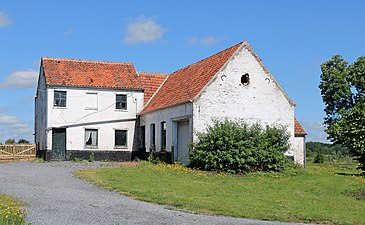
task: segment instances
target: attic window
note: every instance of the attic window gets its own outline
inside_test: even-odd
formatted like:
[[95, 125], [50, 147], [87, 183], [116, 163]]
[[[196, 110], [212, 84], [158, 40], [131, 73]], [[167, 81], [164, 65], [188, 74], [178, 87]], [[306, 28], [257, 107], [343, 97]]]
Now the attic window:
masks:
[[249, 83], [249, 74], [245, 73], [247, 74], [242, 75], [241, 78], [241, 84], [246, 85], [250, 84]]

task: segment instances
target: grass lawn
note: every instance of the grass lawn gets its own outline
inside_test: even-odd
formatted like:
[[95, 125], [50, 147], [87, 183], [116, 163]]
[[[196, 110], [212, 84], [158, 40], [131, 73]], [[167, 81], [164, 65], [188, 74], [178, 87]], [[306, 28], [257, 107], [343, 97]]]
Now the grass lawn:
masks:
[[22, 212], [22, 210], [23, 204], [16, 200], [12, 198], [5, 195], [0, 194], [0, 224], [3, 225], [19, 225], [28, 224], [25, 220], [25, 216]]
[[139, 200], [167, 205], [174, 208], [186, 210], [191, 210], [201, 213], [266, 220], [320, 223], [331, 224], [365, 224], [365, 178], [358, 176], [354, 164], [340, 165], [310, 165], [305, 169], [290, 169], [282, 173], [254, 173], [242, 176], [225, 174], [215, 174], [191, 170], [179, 165], [153, 164], [146, 162], [142, 162], [135, 165], [131, 164], [117, 168], [108, 168], [78, 171], [75, 175], [106, 188], [111, 189]]

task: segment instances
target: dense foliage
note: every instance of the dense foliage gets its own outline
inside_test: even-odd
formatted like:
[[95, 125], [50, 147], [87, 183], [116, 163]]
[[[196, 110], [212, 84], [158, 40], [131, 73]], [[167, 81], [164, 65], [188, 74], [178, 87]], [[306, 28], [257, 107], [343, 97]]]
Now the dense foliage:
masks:
[[317, 142], [307, 142], [306, 145], [306, 152], [307, 160], [313, 160], [314, 163], [322, 163], [325, 161], [339, 160], [350, 156], [349, 149], [344, 146], [340, 144], [333, 144]]
[[10, 138], [6, 140], [5, 143], [6, 144], [17, 144], [15, 143], [20, 144], [29, 144], [30, 142], [28, 140], [24, 139], [19, 139], [18, 143], [17, 141], [16, 143], [15, 139], [12, 139]]
[[322, 64], [320, 69], [322, 70], [320, 87], [323, 100], [325, 104], [325, 111], [326, 115], [324, 123], [327, 127], [326, 131], [330, 140], [336, 143], [340, 143], [347, 147], [352, 155], [359, 161], [359, 169], [365, 170], [365, 57], [359, 57], [356, 62], [350, 64], [344, 60], [341, 56], [337, 55], [332, 57], [332, 59]]
[[15, 139], [9, 139], [5, 141], [5, 144], [15, 144], [15, 142], [16, 144]]
[[213, 125], [208, 127], [206, 132], [197, 134], [198, 138], [197, 142], [192, 144], [193, 150], [189, 151], [190, 166], [203, 170], [212, 171], [220, 171], [236, 173], [244, 173], [252, 171], [278, 171], [284, 168], [286, 160], [284, 154], [289, 148], [289, 135], [284, 128], [271, 127], [267, 126], [264, 129], [260, 124], [255, 124], [251, 126], [243, 122], [237, 122], [226, 120], [224, 121], [214, 121]]

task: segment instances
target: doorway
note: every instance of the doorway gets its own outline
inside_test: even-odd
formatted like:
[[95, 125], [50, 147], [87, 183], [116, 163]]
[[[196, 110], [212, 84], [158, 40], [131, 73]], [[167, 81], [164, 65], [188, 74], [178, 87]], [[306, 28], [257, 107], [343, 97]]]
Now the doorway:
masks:
[[65, 159], [66, 151], [66, 128], [52, 128], [52, 144], [51, 159], [54, 160], [63, 160]]
[[177, 155], [176, 159], [184, 165], [190, 164], [189, 163], [189, 155], [188, 157], [189, 149], [188, 144], [190, 144], [189, 125], [189, 121], [183, 121], [177, 123]]

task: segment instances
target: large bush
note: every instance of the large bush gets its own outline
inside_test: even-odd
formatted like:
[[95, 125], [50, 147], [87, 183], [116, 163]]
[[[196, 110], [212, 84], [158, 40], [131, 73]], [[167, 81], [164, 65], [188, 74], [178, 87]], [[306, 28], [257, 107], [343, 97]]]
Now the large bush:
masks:
[[272, 127], [268, 126], [264, 127], [258, 124], [249, 125], [243, 121], [238, 122], [226, 120], [224, 121], [214, 121], [212, 126], [209, 126], [205, 132], [197, 134], [198, 141], [192, 144], [192, 150], [189, 152], [190, 166], [203, 170], [214, 171], [220, 171], [236, 173], [244, 173], [252, 171], [278, 171], [284, 168], [286, 160], [284, 154], [289, 148], [289, 135], [283, 127]]

